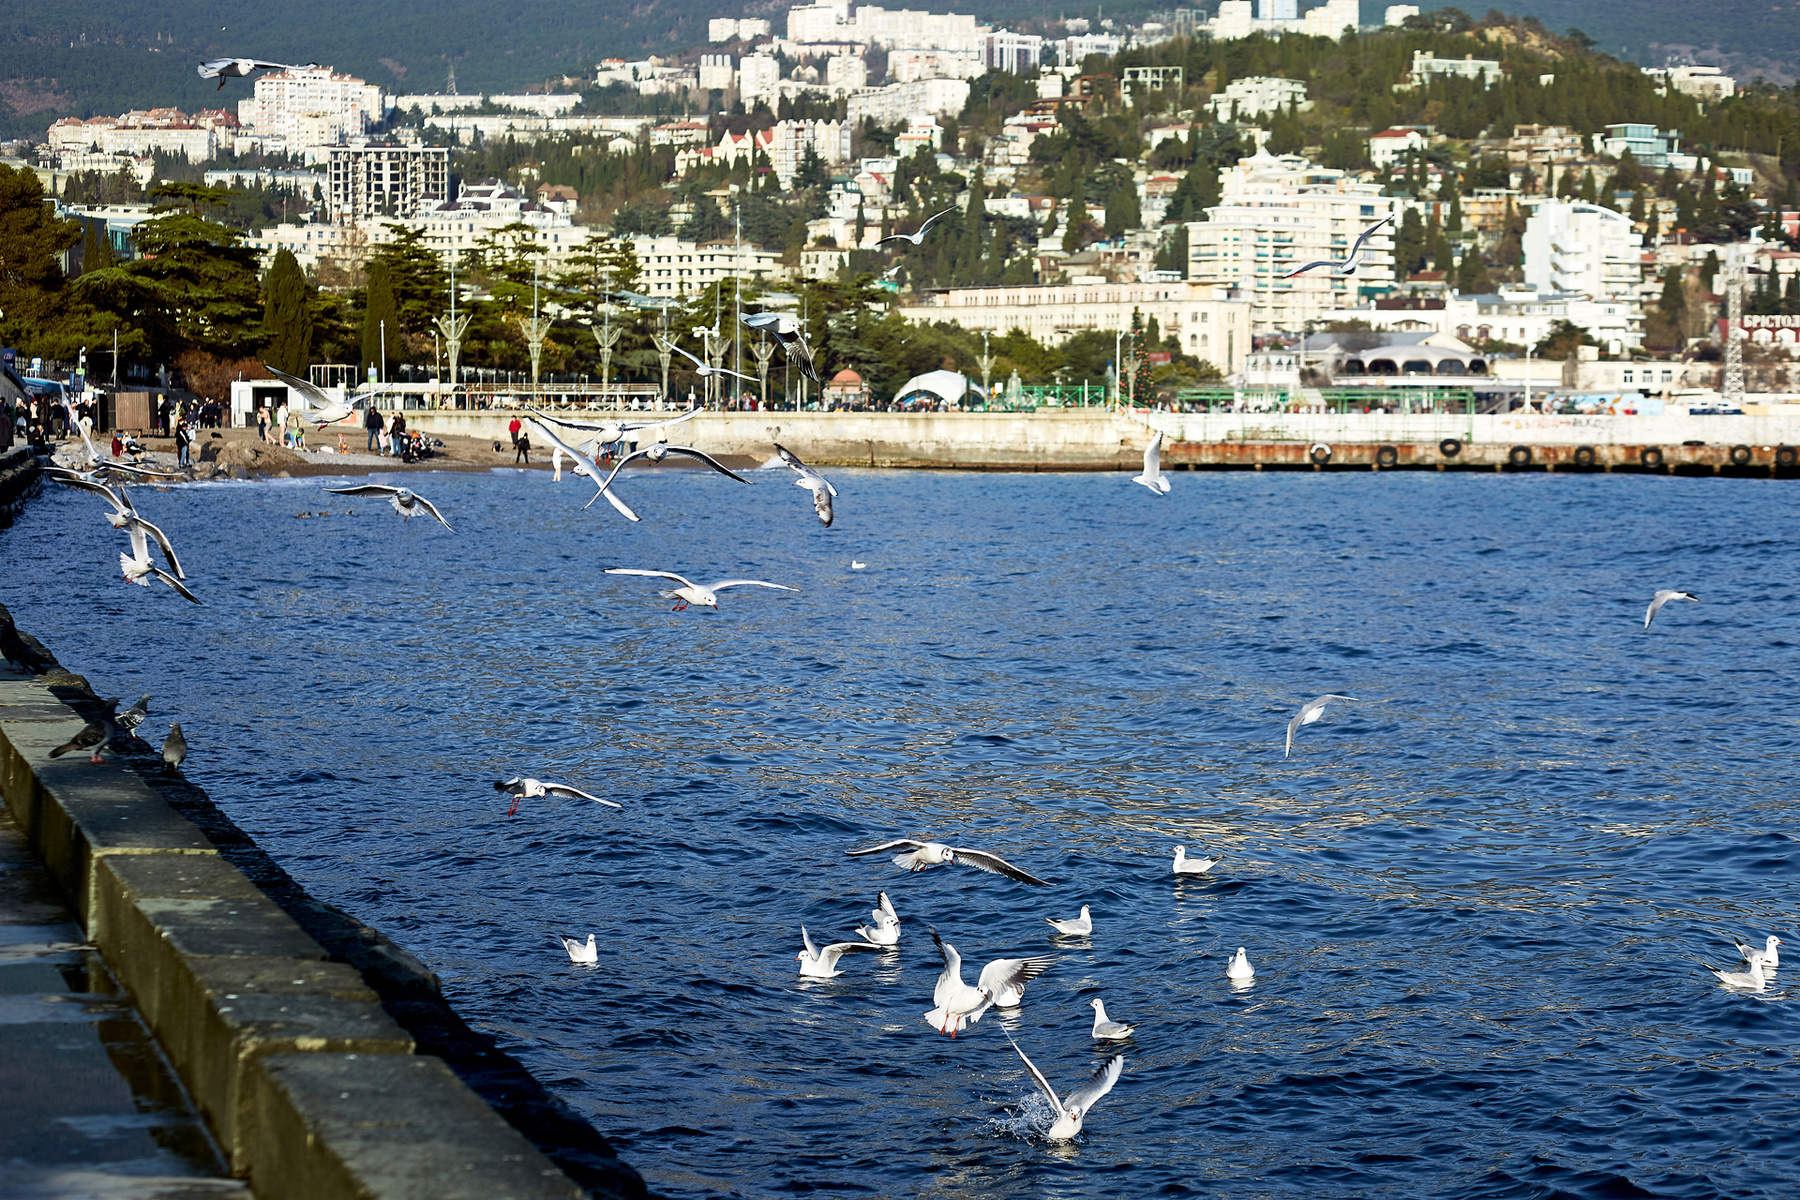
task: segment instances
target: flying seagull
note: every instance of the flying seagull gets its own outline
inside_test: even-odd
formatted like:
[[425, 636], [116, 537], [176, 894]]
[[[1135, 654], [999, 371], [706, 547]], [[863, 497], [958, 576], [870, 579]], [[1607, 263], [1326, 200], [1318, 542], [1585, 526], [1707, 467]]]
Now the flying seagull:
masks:
[[591, 932], [584, 943], [575, 938], [559, 934], [553, 934], [564, 948], [572, 963], [583, 964], [597, 963], [597, 949], [595, 935]]
[[695, 366], [696, 373], [703, 378], [719, 375], [736, 377], [750, 383], [759, 382], [756, 378], [726, 368], [711, 366], [698, 357], [669, 341], [658, 338], [660, 342], [670, 350], [680, 354], [691, 361]]
[[1169, 493], [1171, 485], [1160, 469], [1160, 455], [1163, 439], [1163, 433], [1158, 431], [1145, 449], [1142, 474], [1133, 478], [1132, 482], [1141, 484], [1158, 495], [1165, 495]]
[[1698, 602], [1698, 598], [1688, 592], [1677, 590], [1659, 590], [1654, 593], [1653, 599], [1648, 607], [1645, 615], [1644, 628], [1648, 629], [1657, 612], [1668, 602], [1675, 599]]
[[933, 1009], [924, 1014], [925, 1021], [940, 1032], [954, 1037], [963, 1029], [977, 1022], [993, 1002], [993, 994], [978, 987], [972, 987], [964, 983], [961, 976], [961, 957], [954, 947], [943, 942], [933, 927], [930, 936], [942, 955], [944, 966], [934, 986]]
[[652, 421], [634, 421], [611, 419], [598, 424], [576, 422], [552, 416], [535, 409], [528, 410], [541, 419], [569, 428], [579, 429], [596, 435], [590, 440], [599, 445], [609, 445], [623, 439], [625, 434], [645, 429], [665, 427], [686, 421], [698, 415], [703, 410], [695, 406], [676, 417]]
[[995, 1007], [1006, 1008], [1018, 1007], [1022, 1002], [1024, 985], [1045, 972], [1058, 961], [1054, 955], [1025, 958], [1006, 958], [993, 960], [982, 968], [976, 987], [992, 996], [992, 1003]]
[[1008, 1039], [1038, 1086], [1049, 1101], [1056, 1117], [1044, 1136], [1051, 1141], [1069, 1141], [1081, 1132], [1084, 1118], [1094, 1105], [1111, 1091], [1122, 1072], [1125, 1060], [1123, 1055], [1116, 1055], [1105, 1063], [1081, 1086], [1064, 1098], [1059, 1097], [1043, 1075], [1009, 1034]]
[[878, 905], [871, 913], [871, 924], [857, 926], [856, 933], [865, 941], [884, 947], [896, 946], [900, 937], [901, 923], [887, 892], [881, 890], [878, 894]]
[[229, 79], [246, 77], [258, 70], [289, 70], [318, 69], [319, 64], [315, 62], [300, 66], [250, 58], [222, 58], [203, 62], [197, 65], [198, 74], [205, 79], [217, 79], [220, 91]]
[[185, 573], [168, 537], [159, 527], [133, 513], [107, 513], [106, 517], [108, 521], [131, 536], [134, 547], [148, 539], [154, 540], [176, 578], [185, 580]]
[[1186, 854], [1185, 846], [1179, 845], [1174, 850], [1172, 874], [1205, 874], [1220, 861], [1219, 857], [1189, 859]]
[[819, 978], [832, 978], [842, 974], [837, 968], [838, 961], [844, 953], [865, 950], [878, 950], [883, 947], [871, 942], [841, 942], [818, 948], [811, 940], [806, 928], [801, 926], [804, 949], [795, 957], [799, 963], [799, 974], [804, 977]]
[[173, 723], [162, 747], [162, 757], [167, 770], [176, 770], [181, 766], [187, 755], [187, 745], [179, 723]]
[[55, 758], [75, 750], [90, 750], [90, 763], [103, 763], [102, 752], [109, 744], [116, 733], [115, 715], [120, 699], [115, 697], [105, 702], [100, 715], [85, 725], [73, 738], [49, 752], [50, 757]]
[[731, 587], [754, 586], [779, 590], [796, 591], [800, 589], [764, 581], [747, 579], [729, 579], [702, 586], [674, 573], [641, 569], [609, 568], [607, 574], [663, 578], [678, 582], [683, 586], [670, 590], [659, 591], [658, 595], [663, 599], [679, 599], [679, 603], [671, 611], [685, 610], [690, 604], [718, 609], [716, 592]]
[[135, 508], [123, 486], [116, 488], [99, 480], [95, 474], [78, 472], [55, 466], [44, 468], [44, 473], [50, 478], [63, 484], [100, 495], [112, 505], [113, 511], [107, 516], [117, 529], [123, 527], [125, 517], [135, 514]]
[[1095, 1013], [1091, 1034], [1094, 1040], [1122, 1040], [1131, 1036], [1136, 1027], [1108, 1019], [1102, 998], [1096, 997], [1089, 1002]]
[[324, 390], [304, 379], [288, 374], [265, 363], [264, 367], [292, 390], [300, 393], [309, 402], [309, 408], [302, 410], [290, 409], [289, 415], [306, 423], [314, 423], [321, 429], [350, 415], [355, 409], [368, 402], [376, 395], [389, 389], [385, 387], [351, 395], [342, 401], [333, 400]]
[[903, 852], [891, 857], [894, 864], [916, 873], [942, 864], [963, 865], [1037, 886], [1051, 886], [1047, 882], [991, 853], [965, 848], [952, 847], [942, 843], [899, 839], [874, 846], [846, 851], [848, 856], [863, 856], [899, 849]]
[[379, 484], [365, 484], [353, 487], [336, 489], [324, 489], [331, 493], [355, 496], [388, 497], [393, 509], [408, 521], [415, 508], [421, 507], [432, 516], [449, 531], [455, 532], [431, 502], [406, 488]]
[[202, 603], [176, 576], [154, 566], [149, 557], [148, 538], [141, 528], [134, 526], [128, 530], [131, 541], [131, 553], [121, 552], [119, 556], [120, 567], [124, 581], [143, 587], [149, 587], [149, 578], [153, 576], [163, 581], [185, 598], [196, 604]]
[[1384, 225], [1392, 222], [1393, 218], [1390, 214], [1370, 226], [1359, 235], [1346, 258], [1342, 260], [1320, 260], [1308, 263], [1280, 276], [1284, 280], [1321, 267], [1329, 267], [1333, 275], [1346, 276], [1353, 275], [1358, 267], [1364, 245], [1373, 234]]
[[1052, 918], [1044, 918], [1060, 935], [1073, 936], [1091, 935], [1093, 928], [1089, 905], [1083, 904], [1078, 918], [1065, 920]]
[[927, 218], [916, 232], [896, 234], [880, 239], [877, 243], [877, 247], [893, 242], [909, 242], [915, 247], [920, 246], [932, 225], [942, 217], [958, 209], [953, 205]]
[[778, 444], [773, 445], [782, 460], [800, 475], [794, 485], [811, 491], [816, 513], [823, 526], [830, 527], [834, 519], [832, 500], [838, 495], [834, 487], [827, 479], [804, 463], [794, 454]]
[[513, 799], [507, 815], [515, 815], [523, 799], [551, 796], [561, 798], [584, 799], [615, 808], [623, 807], [618, 803], [595, 796], [568, 785], [541, 781], [527, 777], [516, 777], [502, 781], [497, 781], [492, 785], [496, 791], [512, 794]]
[[574, 460], [573, 473], [590, 479], [597, 485], [597, 491], [584, 508], [589, 506], [602, 495], [627, 519], [636, 522], [642, 519], [623, 500], [609, 490], [601, 480], [601, 469], [596, 457], [563, 441], [550, 428], [548, 422], [555, 419], [541, 415], [532, 422], [551, 444], [558, 450], [571, 456]]
[[821, 382], [813, 361], [813, 352], [806, 339], [805, 326], [798, 317], [786, 313], [765, 312], [741, 315], [740, 321], [748, 327], [771, 334], [780, 342], [789, 361], [798, 364], [806, 376], [815, 382]]
[[1284, 758], [1290, 756], [1293, 736], [1300, 727], [1316, 722], [1322, 717], [1325, 707], [1332, 701], [1357, 701], [1357, 697], [1335, 694], [1325, 694], [1308, 701], [1290, 721], [1287, 727], [1286, 744], [1284, 751]]
[[663, 443], [654, 443], [649, 446], [622, 457], [600, 487], [614, 507], [629, 519], [635, 521], [641, 520], [625, 502], [610, 490], [616, 476], [630, 462], [641, 458], [659, 464], [668, 454], [676, 454], [694, 458], [716, 471], [740, 482], [748, 484], [749, 480], [737, 474], [709, 455], [695, 448]]
[[1776, 935], [1769, 935], [1766, 940], [1765, 948], [1759, 951], [1737, 938], [1733, 938], [1734, 945], [1746, 964], [1759, 961], [1765, 969], [1776, 969], [1779, 965], [1779, 952], [1777, 948], [1785, 943]]

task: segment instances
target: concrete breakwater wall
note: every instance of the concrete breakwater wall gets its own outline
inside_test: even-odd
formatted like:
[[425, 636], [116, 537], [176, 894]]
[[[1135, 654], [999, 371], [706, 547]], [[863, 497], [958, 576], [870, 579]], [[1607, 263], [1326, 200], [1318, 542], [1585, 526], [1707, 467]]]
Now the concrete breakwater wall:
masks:
[[28, 446], [16, 445], [0, 454], [0, 530], [12, 525], [16, 513], [25, 501], [38, 493], [42, 485], [42, 477], [38, 460]]
[[43, 646], [25, 637], [31, 668], [25, 675], [0, 665], [0, 793], [18, 825], [78, 914], [91, 942], [129, 993], [208, 1123], [234, 1174], [247, 1179], [260, 1200], [494, 1198], [643, 1197], [645, 1185], [602, 1137], [448, 1007], [431, 972], [405, 951], [348, 915], [310, 897], [192, 784], [165, 769], [154, 750], [121, 736], [116, 758], [95, 765], [79, 752], [52, 759], [48, 751], [71, 738], [100, 705], [84, 678], [63, 671]]
[[[1793, 470], [1791, 447], [1800, 444], [1800, 416], [1608, 416], [1327, 413], [1172, 413], [1092, 408], [1013, 413], [706, 412], [666, 432], [668, 438], [721, 455], [765, 461], [775, 440], [820, 465], [1046, 471], [1138, 469], [1151, 430], [1165, 433], [1164, 467], [1206, 469], [1312, 467], [1599, 469], [1786, 472]], [[412, 429], [507, 441], [507, 425], [520, 411], [422, 411], [407, 414]], [[596, 423], [604, 414], [575, 410], [555, 414], [569, 420]], [[1332, 451], [1322, 465], [1310, 453], [1316, 444]], [[626, 413], [628, 420], [676, 414]], [[1522, 445], [1532, 453], [1523, 463], [1513, 451]], [[1439, 453], [1446, 442], [1456, 442], [1454, 454]]]

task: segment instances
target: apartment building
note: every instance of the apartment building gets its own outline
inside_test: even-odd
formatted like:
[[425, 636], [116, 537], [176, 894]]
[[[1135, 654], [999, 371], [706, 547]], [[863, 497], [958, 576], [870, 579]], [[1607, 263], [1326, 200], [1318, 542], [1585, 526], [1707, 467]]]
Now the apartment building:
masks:
[[869, 89], [851, 95], [848, 100], [848, 123], [852, 128], [865, 119], [884, 125], [896, 125], [916, 115], [955, 116], [966, 106], [970, 92], [970, 83], [963, 79], [928, 78]]
[[330, 148], [328, 159], [328, 200], [333, 221], [357, 223], [379, 216], [409, 216], [428, 206], [449, 201], [448, 148], [387, 143], [368, 143], [356, 146]]
[[1311, 102], [1306, 99], [1306, 85], [1304, 81], [1275, 77], [1253, 77], [1237, 78], [1208, 100], [1207, 107], [1217, 121], [1230, 121], [1252, 118], [1265, 114], [1287, 111], [1292, 106], [1303, 112], [1311, 108]]
[[778, 253], [752, 244], [723, 241], [698, 243], [673, 236], [652, 237], [637, 236], [630, 238], [639, 266], [638, 291], [651, 297], [671, 297], [694, 294], [716, 281], [734, 278], [773, 280], [791, 278], [792, 272], [780, 262]]
[[383, 89], [356, 77], [336, 73], [332, 67], [294, 69], [263, 74], [254, 81], [252, 96], [238, 102], [238, 121], [243, 128], [257, 139], [263, 152], [301, 154], [317, 162], [323, 153], [305, 154], [309, 149], [341, 143], [366, 134], [370, 128], [386, 119], [386, 101]]

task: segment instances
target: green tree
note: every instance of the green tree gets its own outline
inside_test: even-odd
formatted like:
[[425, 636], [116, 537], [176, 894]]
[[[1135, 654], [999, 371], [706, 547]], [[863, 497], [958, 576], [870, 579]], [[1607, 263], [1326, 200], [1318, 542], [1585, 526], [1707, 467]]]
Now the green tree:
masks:
[[[1150, 346], [1147, 330], [1141, 311], [1134, 308], [1129, 336], [1127, 341], [1128, 353], [1134, 364], [1131, 378], [1122, 380], [1131, 403], [1140, 406], [1151, 404], [1154, 398], [1153, 370], [1148, 357]], [[1123, 372], [1123, 363], [1118, 367]]]
[[374, 249], [369, 260], [371, 264], [380, 264], [385, 271], [393, 294], [401, 330], [412, 338], [429, 341], [435, 319], [446, 310], [448, 302], [448, 273], [440, 256], [426, 243], [422, 228], [391, 225], [384, 226], [391, 237]]
[[0, 315], [0, 343], [41, 353], [44, 334], [54, 327], [65, 281], [60, 255], [82, 238], [80, 223], [56, 218], [45, 202], [40, 180], [28, 166], [16, 170], [0, 163]]
[[389, 378], [389, 363], [401, 348], [402, 327], [391, 281], [385, 264], [373, 261], [368, 268], [361, 334], [361, 352], [360, 365], [364, 374], [373, 366], [379, 379]]
[[1494, 290], [1488, 275], [1485, 262], [1475, 247], [1471, 245], [1465, 252], [1457, 268], [1456, 279], [1457, 291], [1465, 295], [1488, 293]]
[[268, 364], [287, 373], [303, 376], [311, 360], [313, 325], [311, 289], [292, 253], [284, 247], [278, 252], [264, 281], [263, 298], [265, 336], [268, 342], [265, 354]]
[[1124, 180], [1111, 192], [1106, 201], [1105, 231], [1108, 237], [1117, 237], [1142, 225], [1141, 209], [1135, 185], [1131, 180]]

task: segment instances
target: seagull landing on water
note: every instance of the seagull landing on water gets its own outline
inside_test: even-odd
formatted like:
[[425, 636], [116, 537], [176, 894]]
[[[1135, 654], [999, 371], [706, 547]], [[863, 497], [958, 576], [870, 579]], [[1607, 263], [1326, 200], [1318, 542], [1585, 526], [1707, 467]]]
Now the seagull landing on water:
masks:
[[961, 975], [961, 957], [954, 947], [942, 941], [933, 927], [930, 936], [942, 955], [944, 966], [935, 984], [933, 998], [934, 1008], [923, 1015], [923, 1019], [940, 1033], [955, 1037], [960, 1031], [977, 1022], [994, 1001], [993, 992], [964, 984]]
[[1346, 258], [1342, 260], [1319, 260], [1305, 264], [1279, 277], [1284, 280], [1321, 267], [1330, 268], [1333, 275], [1346, 276], [1353, 275], [1358, 267], [1365, 243], [1378, 229], [1392, 221], [1393, 217], [1388, 215], [1367, 228], [1358, 236]]
[[830, 527], [834, 521], [833, 500], [838, 494], [834, 486], [824, 477], [779, 444], [773, 444], [781, 460], [800, 475], [794, 482], [796, 486], [808, 489], [811, 493], [817, 516], [822, 525]]
[[1046, 922], [1052, 925], [1058, 934], [1066, 936], [1084, 936], [1092, 934], [1093, 928], [1089, 905], [1083, 904], [1077, 918], [1064, 920], [1045, 917]]
[[1747, 962], [1747, 970], [1743, 972], [1726, 971], [1709, 965], [1703, 962], [1702, 966], [1718, 978], [1721, 983], [1729, 987], [1757, 992], [1766, 991], [1767, 981], [1760, 958]]
[[759, 580], [741, 579], [725, 580], [702, 586], [674, 573], [641, 569], [609, 568], [604, 573], [668, 579], [680, 583], [682, 587], [658, 592], [662, 599], [677, 599], [681, 601], [670, 611], [682, 611], [693, 605], [718, 609], [717, 592], [730, 587], [751, 586], [795, 592], [797, 588]]
[[243, 78], [259, 70], [293, 71], [318, 68], [316, 61], [302, 66], [248, 58], [222, 58], [205, 61], [197, 65], [198, 75], [204, 79], [217, 79], [220, 91], [231, 78]]
[[1759, 950], [1752, 947], [1740, 939], [1733, 937], [1733, 943], [1746, 965], [1759, 962], [1766, 970], [1773, 970], [1779, 967], [1779, 954], [1778, 947], [1784, 944], [1781, 938], [1774, 935], [1768, 935], [1764, 949]]
[[386, 497], [395, 511], [408, 521], [416, 508], [421, 508], [428, 513], [449, 531], [455, 532], [431, 502], [407, 488], [380, 484], [366, 484], [348, 488], [326, 489], [329, 493], [356, 496]]
[[567, 953], [571, 962], [579, 964], [590, 964], [597, 963], [597, 949], [595, 935], [590, 932], [585, 943], [581, 942], [574, 938], [559, 934], [554, 934]]
[[942, 843], [897, 839], [875, 846], [847, 851], [847, 856], [863, 856], [898, 849], [902, 852], [893, 856], [891, 862], [912, 872], [919, 872], [942, 864], [963, 865], [1037, 886], [1051, 886], [1047, 882], [991, 853], [965, 848], [952, 847]]
[[513, 798], [507, 816], [515, 815], [523, 799], [548, 797], [583, 799], [614, 808], [622, 808], [621, 804], [592, 795], [581, 790], [564, 784], [540, 781], [529, 777], [516, 777], [502, 781], [497, 781], [492, 785], [496, 791], [510, 794]]
[[1095, 1017], [1091, 1033], [1092, 1038], [1098, 1041], [1127, 1039], [1134, 1033], [1136, 1027], [1108, 1019], [1102, 999], [1097, 997], [1088, 1002], [1095, 1012]]
[[847, 952], [883, 949], [880, 945], [870, 942], [843, 942], [828, 945], [822, 948], [816, 947], [811, 940], [806, 928], [802, 925], [803, 949], [797, 956], [800, 976], [811, 978], [833, 978], [844, 973], [836, 969], [840, 957]]
[[1132, 482], [1143, 485], [1154, 493], [1160, 495], [1167, 495], [1172, 487], [1169, 482], [1163, 475], [1160, 468], [1160, 454], [1164, 435], [1159, 430], [1145, 449], [1142, 474], [1133, 478]]
[[1094, 1105], [1111, 1091], [1122, 1072], [1125, 1060], [1123, 1055], [1116, 1055], [1105, 1063], [1081, 1086], [1061, 1099], [1045, 1078], [1009, 1034], [1008, 1039], [1057, 1116], [1044, 1135], [1048, 1141], [1068, 1141], [1081, 1132], [1085, 1117]]
[[871, 913], [871, 924], [857, 926], [856, 933], [865, 941], [883, 947], [892, 947], [897, 945], [900, 938], [901, 924], [896, 911], [887, 893], [883, 891], [878, 893], [878, 905]]
[[1185, 846], [1178, 845], [1174, 850], [1172, 874], [1188, 874], [1199, 875], [1208, 873], [1221, 859], [1218, 857], [1189, 859], [1186, 854]]
[[952, 212], [958, 211], [956, 206], [952, 205], [926, 219], [916, 232], [896, 234], [880, 239], [877, 243], [877, 248], [889, 243], [908, 242], [915, 247], [920, 246], [932, 225], [940, 219]]
[[1315, 722], [1321, 718], [1327, 705], [1335, 701], [1358, 701], [1356, 697], [1338, 694], [1325, 694], [1308, 701], [1288, 724], [1284, 752], [1284, 759], [1290, 755], [1293, 738], [1298, 729]]
[[1653, 599], [1646, 611], [1644, 622], [1644, 629], [1648, 629], [1652, 621], [1660, 609], [1671, 600], [1682, 600], [1698, 602], [1697, 597], [1685, 591], [1675, 590], [1659, 590], [1654, 593]]

